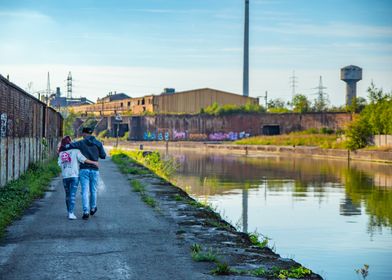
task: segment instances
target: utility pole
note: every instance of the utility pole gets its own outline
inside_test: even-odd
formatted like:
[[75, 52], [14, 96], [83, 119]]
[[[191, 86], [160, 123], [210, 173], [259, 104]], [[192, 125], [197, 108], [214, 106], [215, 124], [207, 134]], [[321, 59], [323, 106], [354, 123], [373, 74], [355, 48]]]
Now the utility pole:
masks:
[[249, 0], [245, 0], [245, 16], [244, 37], [244, 51], [243, 80], [243, 96], [249, 96]]
[[46, 97], [46, 104], [49, 105], [49, 97], [51, 93], [50, 82], [50, 73], [48, 72], [47, 80], [47, 84]]

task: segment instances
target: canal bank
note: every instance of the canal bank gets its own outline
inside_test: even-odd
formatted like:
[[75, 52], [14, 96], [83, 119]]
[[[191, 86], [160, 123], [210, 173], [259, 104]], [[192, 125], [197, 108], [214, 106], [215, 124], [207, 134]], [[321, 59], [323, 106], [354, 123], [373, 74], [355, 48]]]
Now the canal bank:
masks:
[[[194, 261], [208, 262], [214, 265], [213, 274], [224, 275], [230, 275], [230, 279], [240, 277], [258, 277], [272, 279], [323, 279], [318, 275], [313, 273], [290, 258], [283, 258], [274, 252], [273, 248], [268, 245], [268, 239], [256, 233], [250, 234], [238, 231], [207, 204], [195, 200], [180, 188], [161, 178], [153, 175], [131, 159], [136, 158], [131, 153], [124, 151], [114, 151], [113, 160], [117, 163], [124, 174], [128, 176], [134, 191], [140, 194], [142, 200], [170, 220], [170, 224], [177, 225], [178, 229], [176, 233], [178, 238], [186, 243], [192, 250], [191, 256]], [[143, 161], [150, 167], [155, 166], [155, 155], [150, 152], [144, 152]]]
[[[262, 145], [238, 145], [222, 143], [185, 142], [139, 142], [121, 141], [118, 146], [123, 148], [140, 149], [141, 146], [143, 149], [160, 150], [178, 149], [181, 150], [196, 150], [204, 152], [218, 152], [226, 154], [240, 154], [254, 157], [263, 156], [267, 154], [303, 157], [326, 158], [357, 161], [363, 161], [387, 163], [392, 163], [392, 152], [363, 150], [351, 151], [343, 149], [323, 149], [318, 147], [300, 146], [284, 146]], [[107, 142], [106, 145], [114, 145], [114, 142]]]
[[[250, 244], [248, 236], [237, 232], [228, 224], [210, 210], [193, 201], [182, 191], [150, 173], [122, 175], [110, 159], [100, 162], [102, 181], [99, 185], [98, 204], [98, 212], [87, 221], [80, 219], [81, 207], [80, 197], [78, 195], [76, 212], [79, 219], [75, 221], [66, 220], [63, 189], [60, 177], [54, 180], [45, 198], [36, 202], [25, 214], [22, 219], [13, 223], [7, 230], [5, 237], [0, 244], [0, 275], [6, 279], [188, 279], [213, 279], [217, 277], [225, 279], [245, 279], [256, 276], [262, 277], [267, 272], [278, 273], [283, 275], [289, 273], [303, 273], [303, 268], [297, 263], [290, 259], [281, 258], [270, 250]], [[143, 203], [137, 192], [132, 192], [129, 179], [139, 181], [149, 198], [149, 203]], [[318, 275], [312, 274], [304, 279], [321, 279]], [[232, 273], [227, 276], [219, 276], [212, 273], [213, 269], [218, 274]], [[215, 258], [220, 261], [221, 266], [217, 266]], [[191, 259], [211, 261], [197, 262]], [[142, 169], [135, 165], [133, 168]]]

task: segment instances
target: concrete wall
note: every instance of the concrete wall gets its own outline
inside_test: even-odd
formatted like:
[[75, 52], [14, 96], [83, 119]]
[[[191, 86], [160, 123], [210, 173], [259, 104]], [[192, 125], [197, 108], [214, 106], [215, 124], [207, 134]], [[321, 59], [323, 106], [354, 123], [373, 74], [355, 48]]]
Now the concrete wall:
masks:
[[149, 116], [131, 117], [131, 119], [124, 119], [124, 123], [130, 123], [130, 140], [192, 140], [190, 141], [205, 140], [217, 141], [226, 140], [235, 140], [250, 136], [263, 135], [263, 127], [272, 125], [279, 126], [280, 130], [282, 134], [294, 131], [304, 130], [312, 128], [321, 128], [325, 127], [335, 130], [343, 129], [351, 120], [351, 115], [346, 113], [309, 113], [305, 114], [291, 113], [283, 114], [258, 114], [252, 115], [240, 114], [224, 116], [194, 115], [165, 115]]
[[380, 147], [388, 146], [392, 146], [392, 135], [375, 135], [373, 138], [373, 142], [375, 146]]
[[0, 75], [0, 187], [17, 178], [25, 172], [31, 163], [38, 162], [55, 155], [58, 141], [62, 135], [62, 118], [60, 114], [29, 94]]

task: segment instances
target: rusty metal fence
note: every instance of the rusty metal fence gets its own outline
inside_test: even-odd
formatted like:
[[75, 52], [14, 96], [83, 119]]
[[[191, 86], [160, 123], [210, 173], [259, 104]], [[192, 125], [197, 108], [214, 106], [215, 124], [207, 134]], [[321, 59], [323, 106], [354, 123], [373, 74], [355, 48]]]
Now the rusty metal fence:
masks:
[[62, 135], [62, 118], [59, 113], [23, 90], [0, 75], [0, 187], [11, 181], [16, 179], [25, 172], [30, 164], [42, 161], [55, 155], [58, 141]]

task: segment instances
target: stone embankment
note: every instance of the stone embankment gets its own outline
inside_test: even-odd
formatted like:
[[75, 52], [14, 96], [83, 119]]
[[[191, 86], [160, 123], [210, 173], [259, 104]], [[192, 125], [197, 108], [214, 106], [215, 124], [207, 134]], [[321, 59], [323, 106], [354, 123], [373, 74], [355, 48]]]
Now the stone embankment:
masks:
[[250, 156], [262, 156], [267, 154], [284, 155], [296, 156], [303, 157], [303, 156], [319, 158], [330, 158], [346, 160], [371, 161], [375, 162], [392, 163], [392, 152], [364, 150], [351, 151], [343, 149], [323, 149], [318, 147], [304, 146], [283, 146], [261, 145], [240, 145], [221, 143], [186, 142], [132, 142], [126, 141], [120, 142], [119, 146], [125, 148], [140, 149], [141, 144], [144, 149], [165, 149], [196, 150], [207, 152], [219, 152], [229, 154], [242, 154]]

